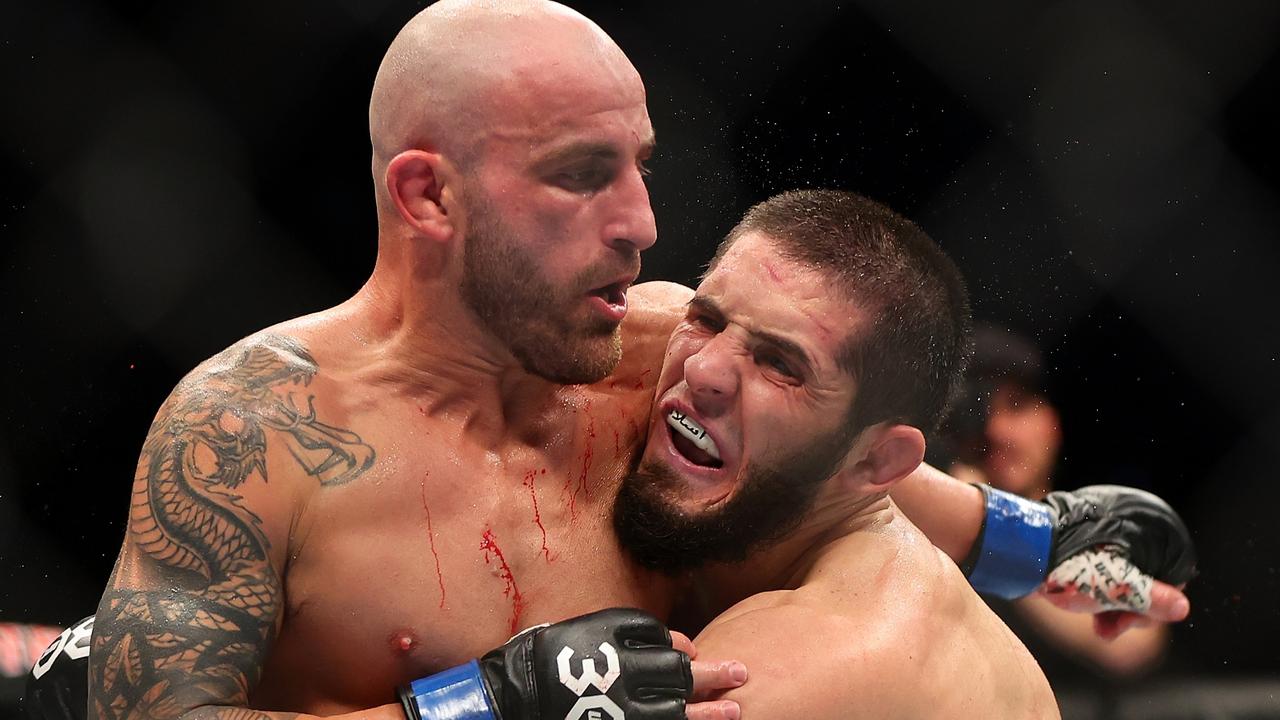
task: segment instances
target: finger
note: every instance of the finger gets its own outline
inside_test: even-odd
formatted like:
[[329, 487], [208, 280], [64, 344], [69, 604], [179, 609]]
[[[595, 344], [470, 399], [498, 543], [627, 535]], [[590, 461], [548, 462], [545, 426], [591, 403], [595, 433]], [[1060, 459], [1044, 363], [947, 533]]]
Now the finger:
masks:
[[692, 699], [697, 700], [703, 699], [717, 692], [739, 687], [747, 681], [747, 668], [739, 661], [725, 661], [709, 662], [693, 661], [692, 666], [694, 688]]
[[691, 660], [696, 658], [697, 654], [696, 648], [693, 642], [688, 636], [681, 632], [672, 630], [670, 633], [672, 640], [672, 646], [674, 649], [685, 653]]
[[1149, 608], [1154, 580], [1131, 563], [1122, 549], [1110, 546], [1102, 546], [1078, 553], [1059, 563], [1046, 580], [1041, 592], [1056, 605], [1065, 609], [1095, 613], [1108, 610], [1122, 610], [1146, 614]]
[[709, 702], [690, 703], [686, 707], [686, 717], [690, 720], [740, 720], [740, 708], [736, 702], [727, 700], [718, 700]]
[[1114, 640], [1131, 628], [1146, 627], [1154, 623], [1150, 619], [1136, 613], [1113, 611], [1099, 614], [1094, 616], [1094, 629], [1096, 634], [1106, 640]]
[[1162, 622], [1178, 622], [1183, 620], [1188, 616], [1190, 609], [1189, 599], [1177, 588], [1159, 581], [1155, 581], [1151, 590], [1151, 605], [1146, 614], [1151, 619]]

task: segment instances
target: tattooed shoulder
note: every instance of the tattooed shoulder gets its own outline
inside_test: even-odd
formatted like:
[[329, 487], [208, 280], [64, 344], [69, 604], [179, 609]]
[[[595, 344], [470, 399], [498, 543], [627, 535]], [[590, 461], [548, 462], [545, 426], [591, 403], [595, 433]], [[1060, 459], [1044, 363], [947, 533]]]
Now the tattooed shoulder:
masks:
[[[319, 367], [299, 341], [285, 336], [256, 336], [222, 352], [183, 380], [160, 410], [144, 444], [134, 485], [125, 550], [99, 607], [90, 662], [91, 709], [100, 717], [176, 717], [193, 708], [244, 704], [257, 681], [283, 606], [282, 580], [270, 556], [271, 543], [258, 509], [245, 499], [246, 483], [267, 483], [267, 448], [289, 453], [304, 476], [325, 487], [353, 481], [373, 465], [376, 452], [352, 430], [325, 423], [317, 416], [309, 387]], [[129, 582], [121, 582], [120, 565], [130, 563]]]

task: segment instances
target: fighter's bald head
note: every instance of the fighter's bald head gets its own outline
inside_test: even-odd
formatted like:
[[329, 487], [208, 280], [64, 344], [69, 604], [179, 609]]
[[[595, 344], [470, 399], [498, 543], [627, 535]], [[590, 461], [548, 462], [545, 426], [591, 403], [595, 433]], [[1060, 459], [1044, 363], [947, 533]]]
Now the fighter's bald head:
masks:
[[539, 115], [531, 103], [545, 100], [548, 93], [583, 82], [610, 83], [622, 88], [641, 88], [638, 75], [614, 42], [596, 24], [570, 8], [545, 0], [441, 0], [410, 20], [390, 45], [376, 77], [370, 105], [370, 131], [376, 173], [401, 151], [421, 148], [446, 154], [464, 166], [481, 151], [486, 137], [510, 125], [513, 117], [533, 118]]

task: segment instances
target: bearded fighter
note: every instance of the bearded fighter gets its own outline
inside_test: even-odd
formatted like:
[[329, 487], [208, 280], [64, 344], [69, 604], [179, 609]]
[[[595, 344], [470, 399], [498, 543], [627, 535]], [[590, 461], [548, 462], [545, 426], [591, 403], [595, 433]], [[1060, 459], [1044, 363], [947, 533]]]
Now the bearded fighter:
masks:
[[886, 208], [852, 193], [798, 190], [754, 206], [723, 242], [670, 339], [658, 384], [655, 411], [638, 470], [627, 478], [618, 496], [615, 521], [624, 545], [643, 567], [695, 570], [702, 596], [713, 608], [733, 604], [695, 638], [704, 657], [741, 657], [753, 673], [750, 683], [729, 692], [751, 720], [790, 719], [1058, 718], [1054, 695], [1032, 656], [973, 591], [954, 563], [903, 517], [887, 493], [922, 464], [926, 433], [935, 430], [960, 379], [970, 323], [965, 289], [955, 266], [920, 229]]
[[[598, 696], [653, 717], [677, 716], [696, 674], [707, 688], [740, 685], [742, 666], [723, 663], [693, 669], [676, 659], [664, 626], [683, 579], [630, 562], [613, 533], [613, 498], [641, 443], [678, 294], [669, 284], [627, 291], [656, 235], [643, 177], [654, 140], [639, 76], [616, 45], [594, 24], [560, 5], [531, 2], [474, 3], [445, 1], [416, 16], [392, 43], [375, 82], [370, 112], [379, 235], [378, 258], [368, 284], [343, 305], [255, 333], [195, 369], [164, 403], [143, 446], [130, 504], [128, 532], [93, 628], [88, 707], [92, 717], [275, 717], [278, 711], [394, 718], [451, 706], [453, 690], [485, 706], [490, 717], [548, 716]], [[980, 492], [926, 471], [908, 478], [938, 522], [922, 521], [954, 557], [993, 553]], [[604, 643], [615, 649], [618, 672], [587, 673], [585, 654]], [[637, 608], [626, 615], [591, 616], [507, 639], [521, 629], [606, 608]], [[449, 669], [454, 680], [435, 680], [396, 701], [396, 688]], [[702, 707], [711, 716], [737, 713], [727, 700]], [[573, 655], [568, 672], [558, 672], [559, 647]], [[1030, 587], [1050, 568], [1043, 552]], [[597, 653], [591, 664], [604, 672], [613, 660]]]

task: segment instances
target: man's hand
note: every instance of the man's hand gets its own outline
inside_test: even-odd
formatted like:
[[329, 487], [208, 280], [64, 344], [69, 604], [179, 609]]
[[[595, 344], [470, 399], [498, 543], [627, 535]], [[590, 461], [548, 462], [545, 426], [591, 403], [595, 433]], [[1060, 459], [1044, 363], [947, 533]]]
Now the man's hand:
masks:
[[[593, 709], [608, 717], [633, 717], [645, 720], [683, 720], [686, 701], [695, 690], [695, 678], [689, 654], [673, 647], [673, 635], [655, 618], [639, 610], [616, 608], [526, 630], [477, 661], [414, 682], [400, 693], [406, 715], [412, 720], [555, 720], [584, 717]], [[740, 685], [746, 670], [736, 673], [732, 667], [700, 666], [700, 692]], [[716, 702], [690, 715], [697, 720], [736, 719], [736, 709]], [[681, 642], [692, 649], [686, 637]]]
[[1124, 551], [1114, 546], [1102, 546], [1075, 554], [1055, 567], [1039, 590], [1040, 594], [1057, 607], [1070, 611], [1094, 614], [1094, 631], [1101, 637], [1112, 640], [1129, 628], [1145, 626], [1153, 622], [1177, 622], [1186, 618], [1190, 608], [1189, 600], [1178, 588], [1155, 579], [1140, 570], [1125, 556]]
[[704, 662], [696, 660], [697, 652], [693, 642], [683, 633], [672, 631], [673, 646], [690, 657], [693, 677], [693, 693], [685, 710], [688, 720], [739, 720], [740, 708], [736, 702], [728, 700], [712, 700], [714, 696], [721, 692], [742, 686], [747, 678], [747, 671], [742, 663], [734, 661]]
[[981, 485], [987, 512], [968, 575], [977, 590], [1011, 599], [1038, 590], [1055, 605], [1065, 609], [1096, 614], [1095, 629], [1102, 637], [1113, 637], [1140, 622], [1182, 620], [1189, 611], [1189, 602], [1179, 589], [1195, 575], [1195, 550], [1187, 528], [1175, 511], [1152, 493], [1119, 486], [1090, 486], [1075, 491], [1050, 493], [1042, 502], [1035, 502]]
[[1189, 532], [1177, 513], [1157, 496], [1140, 490], [1118, 486], [1089, 486], [1075, 491], [1050, 493], [1044, 501], [1056, 515], [1052, 568], [1040, 592], [1058, 607], [1095, 614], [1095, 633], [1112, 639], [1131, 626], [1152, 621], [1171, 622], [1183, 620], [1189, 612], [1189, 601], [1175, 585], [1182, 587], [1195, 575], [1196, 556]]

